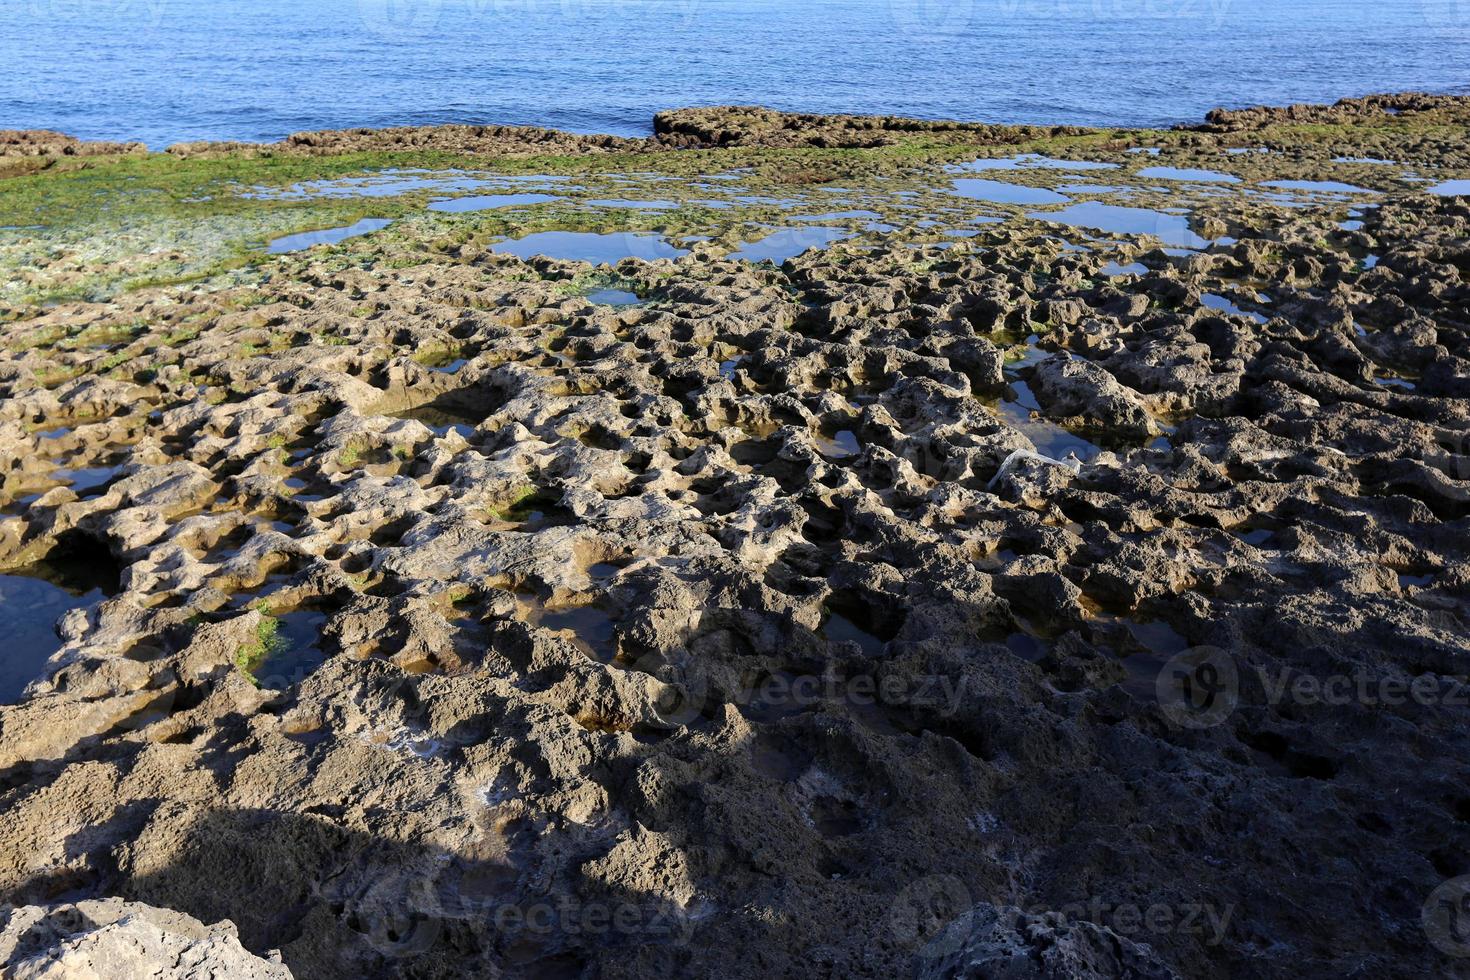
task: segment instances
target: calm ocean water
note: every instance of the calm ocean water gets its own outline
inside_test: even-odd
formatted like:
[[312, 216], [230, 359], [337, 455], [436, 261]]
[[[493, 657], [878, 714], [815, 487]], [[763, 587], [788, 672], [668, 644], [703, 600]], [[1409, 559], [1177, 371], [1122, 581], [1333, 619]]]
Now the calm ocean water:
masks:
[[1198, 119], [1211, 106], [1314, 101], [1406, 88], [1470, 90], [1470, 0], [0, 0], [0, 127], [51, 127], [89, 138], [141, 139], [156, 147], [187, 139], [275, 139], [299, 129], [449, 122], [504, 122], [626, 134], [647, 133], [656, 109], [694, 104], [759, 103], [795, 110], [874, 112], [1008, 122], [1159, 124]]

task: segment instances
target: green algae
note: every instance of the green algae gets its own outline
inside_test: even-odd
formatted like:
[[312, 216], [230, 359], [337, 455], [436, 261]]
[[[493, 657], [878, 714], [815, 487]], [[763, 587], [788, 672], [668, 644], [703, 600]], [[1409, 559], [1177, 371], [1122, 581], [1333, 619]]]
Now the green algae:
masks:
[[252, 683], [259, 684], [252, 672], [270, 657], [283, 651], [290, 644], [281, 633], [281, 620], [262, 610], [260, 621], [256, 627], [253, 640], [238, 648], [234, 660], [235, 665]]
[[[747, 148], [499, 157], [432, 151], [359, 152], [328, 156], [296, 156], [265, 148], [197, 157], [145, 154], [58, 161], [46, 170], [0, 180], [0, 271], [17, 274], [0, 276], [0, 320], [12, 319], [27, 307], [73, 300], [100, 300], [139, 288], [204, 286], [209, 289], [262, 283], [285, 257], [267, 257], [264, 244], [278, 237], [378, 217], [395, 223], [367, 237], [312, 250], [387, 269], [404, 268], [499, 240], [552, 230], [603, 233], [643, 230], [674, 238], [704, 237], [712, 249], [727, 251], [760, 227], [820, 216], [822, 205], [862, 205], [882, 212], [895, 241], [928, 244], [914, 217], [961, 223], [979, 213], [1022, 219], [1021, 209], [1002, 205], [967, 209], [944, 192], [946, 164], [1029, 153], [1062, 158], [1120, 158], [1130, 146], [1155, 146], [1161, 155], [1140, 155], [1115, 173], [1125, 180], [1153, 162], [1229, 164], [1247, 176], [1320, 177], [1329, 172], [1356, 175], [1372, 187], [1397, 180], [1350, 163], [1328, 164], [1333, 146], [1391, 143], [1395, 159], [1410, 160], [1423, 140], [1464, 141], [1465, 127], [1438, 119], [1385, 118], [1337, 123], [1278, 123], [1246, 132], [1215, 134], [1186, 130], [1096, 130], [1045, 135], [944, 132], [885, 133], [889, 145], [860, 148]], [[443, 192], [429, 186], [382, 198], [272, 197], [300, 182], [359, 178], [394, 169], [450, 170], [476, 177], [544, 177], [572, 180], [552, 201], [502, 210], [435, 215], [424, 209]], [[587, 206], [601, 197], [624, 199], [650, 193], [677, 206], [656, 211]], [[712, 176], [738, 174], [741, 198], [712, 206]], [[1056, 181], [1058, 173], [1022, 170], [1006, 172], [1007, 180], [1039, 187]], [[1236, 144], [1290, 146], [1299, 152], [1225, 156]], [[861, 248], [874, 230], [848, 220], [849, 246]], [[984, 248], [984, 242], [970, 239], [945, 243], [951, 251]], [[914, 270], [932, 268], [932, 260], [916, 256]], [[843, 262], [844, 248], [833, 249], [833, 262]]]

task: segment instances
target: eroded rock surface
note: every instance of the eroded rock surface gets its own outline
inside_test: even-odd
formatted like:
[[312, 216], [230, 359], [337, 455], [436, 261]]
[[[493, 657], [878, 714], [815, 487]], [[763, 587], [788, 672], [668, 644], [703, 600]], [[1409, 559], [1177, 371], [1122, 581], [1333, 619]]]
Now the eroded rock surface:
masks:
[[126, 143], [102, 141], [83, 141], [71, 136], [48, 130], [0, 130], [0, 157], [71, 156], [96, 156], [113, 154], [146, 152], [146, 145], [136, 142]]
[[[1029, 915], [1016, 908], [1001, 908], [982, 903], [962, 916], [932, 942], [919, 975], [924, 980], [1122, 980], [1177, 980], [1178, 974], [1156, 958], [1151, 950], [1092, 922], [1060, 923], [1044, 915]], [[948, 953], [942, 950], [951, 946], [960, 947]]]
[[356, 152], [377, 151], [382, 152], [424, 150], [495, 156], [520, 156], [536, 154], [569, 154], [647, 151], [660, 148], [651, 140], [603, 135], [583, 135], [529, 126], [437, 125], [429, 126], [319, 131], [295, 133], [276, 143], [269, 144], [196, 142], [174, 144], [167, 152], [182, 157], [263, 151], [285, 155], [322, 156]]
[[0, 179], [23, 174], [42, 169], [59, 159], [65, 159], [147, 153], [147, 145], [137, 142], [84, 141], [58, 132], [43, 130], [0, 130]]
[[657, 114], [654, 121], [654, 136], [666, 145], [702, 147], [734, 146], [855, 148], [890, 145], [904, 138], [920, 134], [979, 145], [1013, 143], [1045, 135], [1081, 134], [1088, 131], [1082, 127], [1010, 126], [950, 121], [919, 120], [888, 116], [824, 115], [783, 112], [757, 106], [724, 106], [673, 110]]
[[1448, 112], [1461, 114], [1470, 108], [1470, 96], [1407, 92], [1342, 99], [1331, 105], [1301, 104], [1283, 107], [1258, 106], [1241, 109], [1216, 109], [1207, 114], [1206, 121], [1200, 130], [1214, 132], [1236, 132], [1256, 130], [1281, 122], [1317, 124], [1327, 124], [1364, 121], [1379, 122], [1387, 115]]
[[0, 971], [11, 980], [108, 980], [149, 977], [171, 980], [291, 980], [291, 971], [279, 962], [279, 953], [270, 958], [257, 957], [241, 946], [233, 928], [226, 923], [207, 926], [184, 914], [112, 898], [45, 907], [27, 906], [0, 911]]
[[[0, 568], [70, 551], [117, 563], [120, 594], [65, 616], [61, 648], [18, 703], [0, 707], [0, 891], [22, 904], [107, 894], [233, 925], [251, 953], [277, 949], [296, 976], [1452, 976], [1457, 966], [1420, 926], [1430, 893], [1470, 868], [1470, 728], [1457, 690], [1467, 665], [1470, 376], [1465, 199], [1387, 191], [1347, 229], [1336, 202], [1305, 208], [1266, 197], [1211, 206], [1212, 240], [1190, 249], [1015, 215], [956, 242], [920, 241], [914, 222], [806, 251], [781, 265], [733, 261], [719, 242], [691, 242], [690, 255], [603, 265], [502, 253], [495, 230], [415, 231], [270, 260], [255, 282], [217, 281], [16, 310], [0, 360]], [[1180, 699], [1180, 673], [1208, 685], [1209, 701]], [[1216, 648], [1209, 673], [1178, 654]], [[1416, 685], [1425, 697], [1383, 698], [1387, 685]], [[636, 301], [596, 301], [610, 287]]]

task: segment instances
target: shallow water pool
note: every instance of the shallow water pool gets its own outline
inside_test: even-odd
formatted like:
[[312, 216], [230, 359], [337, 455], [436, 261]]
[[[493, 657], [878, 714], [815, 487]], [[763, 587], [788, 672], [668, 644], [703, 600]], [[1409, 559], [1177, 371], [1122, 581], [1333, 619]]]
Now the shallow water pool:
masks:
[[467, 213], [516, 206], [523, 206], [560, 200], [556, 196], [537, 193], [514, 193], [505, 194], [479, 195], [446, 199], [433, 202], [428, 206], [428, 210], [445, 213]]
[[980, 159], [947, 167], [952, 172], [981, 172], [1003, 170], [1019, 170], [1031, 168], [1042, 169], [1075, 170], [1097, 170], [1116, 169], [1119, 165], [1115, 163], [1095, 161], [1077, 161], [1045, 157], [1037, 154], [1021, 154], [1013, 157]]
[[627, 199], [596, 199], [585, 201], [587, 205], [601, 208], [639, 210], [673, 210], [681, 206], [676, 202], [671, 200], [657, 199], [649, 200]]
[[628, 306], [641, 305], [644, 301], [634, 292], [628, 290], [608, 287], [594, 290], [585, 295], [588, 301], [598, 305], [617, 306]]
[[0, 575], [0, 620], [7, 630], [7, 640], [0, 652], [0, 705], [18, 702], [26, 686], [42, 674], [47, 660], [63, 645], [54, 628], [60, 617], [70, 610], [90, 605], [117, 592], [116, 570], [108, 561], [44, 562]]
[[980, 178], [964, 178], [953, 181], [953, 193], [962, 197], [993, 203], [1027, 205], [1061, 204], [1069, 202], [1070, 198], [1051, 190]]
[[1030, 212], [1027, 216], [1034, 219], [1055, 222], [1075, 227], [1089, 228], [1117, 234], [1151, 235], [1172, 246], [1188, 248], [1203, 248], [1211, 244], [1190, 229], [1187, 215], [1166, 213], [1158, 210], [1104, 204], [1099, 202], [1089, 201], [1074, 204], [1054, 212]]
[[346, 226], [292, 234], [269, 241], [266, 251], [271, 254], [283, 254], [308, 249], [318, 245], [338, 243], [347, 239], [364, 235], [384, 229], [392, 223], [391, 219], [367, 218]]
[[502, 185], [501, 180], [474, 176], [459, 170], [435, 171], [416, 169], [390, 169], [366, 176], [335, 178], [299, 182], [283, 188], [253, 187], [240, 195], [245, 198], [263, 200], [350, 199], [391, 197], [422, 190], [446, 194]]
[[1259, 324], [1267, 323], [1267, 318], [1260, 314], [1244, 310], [1226, 297], [1216, 294], [1205, 293], [1200, 296], [1201, 305], [1207, 308], [1234, 315], [1248, 318]]
[[623, 232], [607, 233], [546, 231], [533, 233], [520, 238], [499, 242], [491, 246], [492, 251], [528, 258], [536, 256], [595, 264], [613, 264], [630, 257], [648, 260], [678, 257], [689, 254], [688, 250], [677, 248], [660, 235], [649, 232]]
[[320, 645], [322, 632], [327, 620], [326, 614], [317, 610], [303, 609], [280, 614], [274, 642], [264, 658], [250, 667], [250, 672], [260, 686], [276, 690], [283, 690], [302, 681], [325, 662], [326, 656]]
[[1265, 181], [1262, 186], [1287, 190], [1294, 190], [1328, 194], [1376, 194], [1376, 191], [1339, 181], [1285, 180]]
[[1177, 181], [1193, 182], [1240, 183], [1240, 178], [1230, 174], [1207, 169], [1180, 168], [1164, 166], [1146, 168], [1139, 171], [1137, 176], [1148, 179], [1161, 179]]
[[1427, 188], [1427, 192], [1440, 196], [1470, 196], [1470, 179], [1459, 179], [1445, 181]]
[[876, 658], [881, 656], [886, 648], [886, 641], [864, 629], [848, 617], [829, 609], [826, 617], [819, 629], [819, 634], [830, 643], [855, 643], [865, 657]]
[[556, 632], [569, 631], [573, 634], [572, 642], [591, 659], [604, 664], [611, 664], [616, 660], [618, 652], [616, 622], [610, 613], [593, 605], [548, 609], [533, 603], [533, 618], [540, 627]]
[[846, 228], [810, 227], [780, 229], [757, 241], [742, 243], [737, 250], [730, 255], [731, 259], [752, 262], [769, 261], [779, 265], [812, 248], [822, 248], [853, 235]]

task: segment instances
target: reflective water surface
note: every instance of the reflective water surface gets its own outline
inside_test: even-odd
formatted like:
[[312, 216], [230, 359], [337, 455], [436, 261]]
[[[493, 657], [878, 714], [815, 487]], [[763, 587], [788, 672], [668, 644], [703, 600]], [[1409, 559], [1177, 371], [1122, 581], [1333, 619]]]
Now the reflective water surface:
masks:
[[[0, 64], [24, 68], [0, 72], [0, 127], [53, 128], [90, 138], [140, 139], [156, 147], [191, 139], [273, 140], [303, 130], [455, 123], [531, 124], [588, 132], [646, 135], [656, 110], [686, 105], [761, 104], [798, 111], [887, 113], [921, 117], [1087, 125], [1159, 125], [1197, 119], [1214, 106], [1319, 102], [1383, 91], [1464, 89], [1464, 44], [1470, 24], [1463, 0], [1369, 3], [1358, 0], [1231, 0], [932, 2], [928, 0], [544, 0], [11, 0], [0, 5]], [[670, 74], [670, 52], [678, 52], [678, 72]]]

